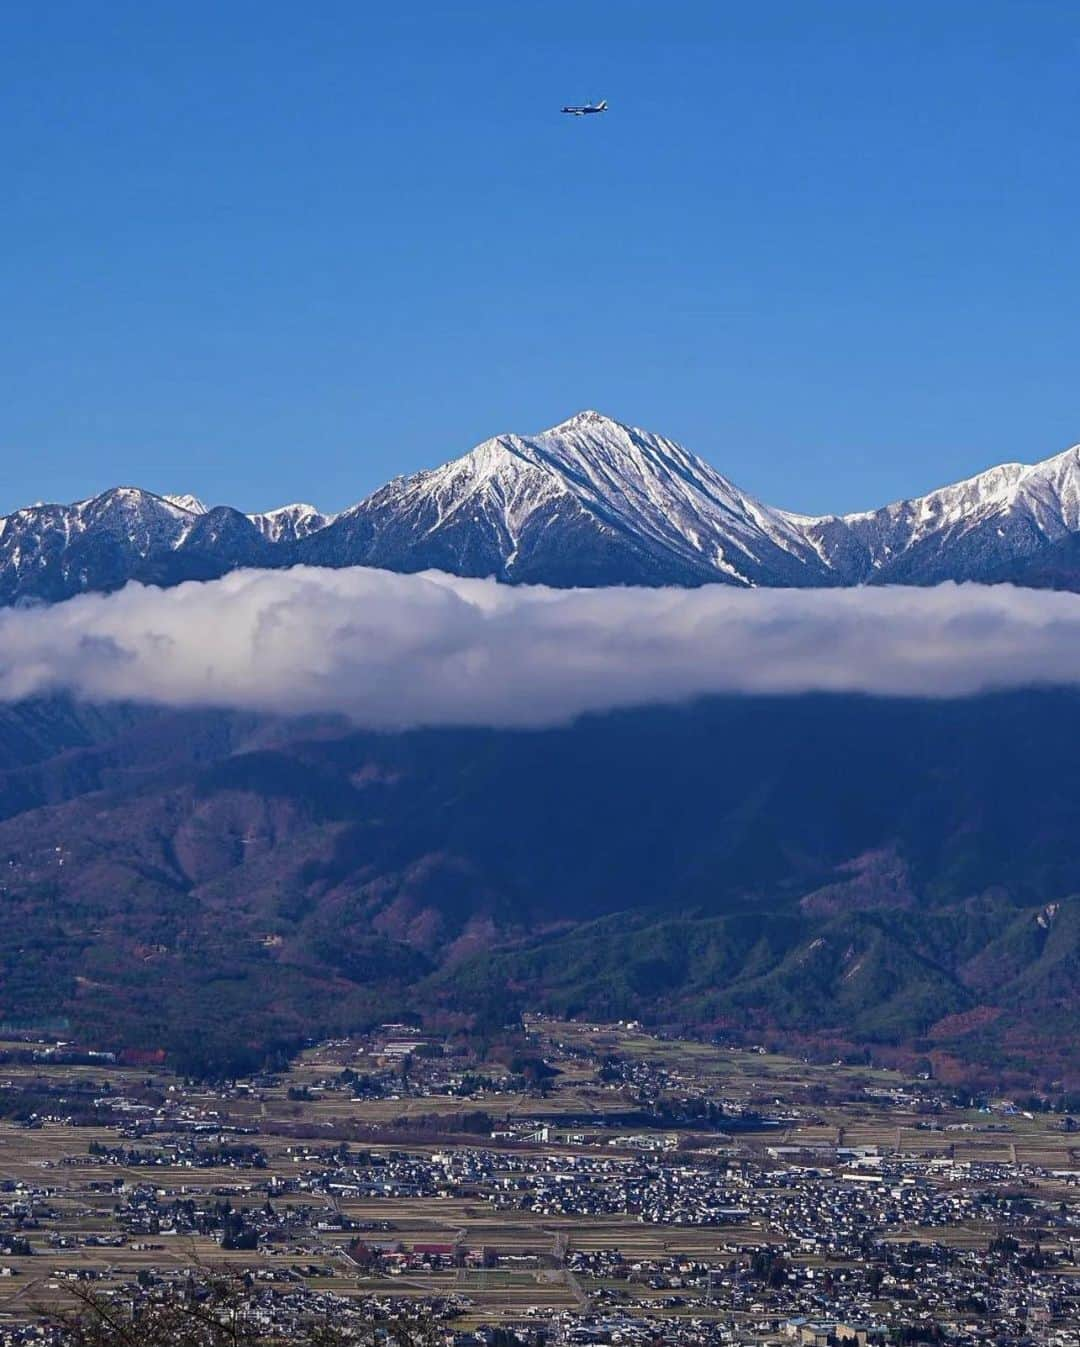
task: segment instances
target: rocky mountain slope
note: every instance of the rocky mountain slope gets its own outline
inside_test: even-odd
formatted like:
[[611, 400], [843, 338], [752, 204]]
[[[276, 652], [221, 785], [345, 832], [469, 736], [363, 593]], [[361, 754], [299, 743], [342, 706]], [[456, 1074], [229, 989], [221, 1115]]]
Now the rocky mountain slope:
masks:
[[871, 512], [805, 521], [805, 529], [831, 570], [844, 583], [933, 584], [947, 579], [990, 581], [1023, 576], [1030, 560], [1080, 529], [1080, 447], [1075, 447], [1035, 465], [1005, 464], [951, 486]]
[[1080, 447], [1034, 465], [1007, 464], [918, 498], [849, 516], [808, 517], [769, 507], [753, 499], [699, 458], [665, 438], [586, 411], [537, 436], [499, 435], [440, 468], [397, 479], [336, 517], [302, 504], [250, 516], [225, 506], [210, 509], [191, 496], [163, 497], [124, 487], [76, 504], [32, 506], [0, 519], [0, 604], [60, 600], [88, 590], [111, 590], [132, 579], [163, 585], [220, 575], [238, 567], [371, 565], [404, 572], [437, 568], [464, 575], [560, 586], [645, 585], [831, 586], [870, 583], [933, 584], [947, 579], [1080, 587]]
[[437, 568], [464, 575], [494, 575], [506, 581], [562, 585], [731, 583], [802, 585], [829, 581], [826, 569], [796, 520], [753, 501], [708, 465], [669, 440], [585, 412], [536, 437], [500, 436], [441, 468], [395, 480], [298, 547], [297, 559], [320, 565], [368, 564], [401, 571]]

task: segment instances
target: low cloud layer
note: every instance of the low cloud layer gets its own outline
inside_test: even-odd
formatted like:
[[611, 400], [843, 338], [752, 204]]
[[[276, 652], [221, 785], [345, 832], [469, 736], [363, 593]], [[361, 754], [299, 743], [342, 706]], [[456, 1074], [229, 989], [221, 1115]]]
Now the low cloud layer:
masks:
[[175, 706], [217, 706], [286, 713], [339, 712], [370, 728], [427, 725], [542, 726], [564, 722], [584, 712], [682, 700], [710, 693], [794, 694], [813, 690], [946, 698], [1017, 686], [1080, 683], [1080, 595], [948, 583], [933, 589], [869, 588], [839, 590], [627, 589], [565, 591], [508, 587], [433, 573], [405, 576], [361, 568], [338, 571], [297, 567], [287, 571], [251, 571], [164, 591], [132, 584], [113, 596], [87, 595], [51, 608], [0, 611], [0, 701], [64, 691], [92, 701], [131, 700]]

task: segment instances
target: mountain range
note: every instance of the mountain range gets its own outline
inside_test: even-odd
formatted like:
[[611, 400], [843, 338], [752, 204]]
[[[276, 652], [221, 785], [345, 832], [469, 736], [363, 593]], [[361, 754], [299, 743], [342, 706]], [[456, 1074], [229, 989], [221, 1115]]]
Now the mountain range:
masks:
[[112, 590], [133, 579], [160, 585], [217, 577], [239, 567], [365, 565], [406, 572], [435, 568], [462, 575], [565, 587], [619, 584], [825, 587], [864, 584], [930, 584], [963, 579], [1080, 589], [1080, 445], [1033, 465], [1008, 463], [920, 497], [851, 515], [806, 516], [764, 505], [675, 442], [587, 410], [536, 436], [500, 435], [439, 468], [396, 479], [335, 517], [302, 503], [251, 516], [229, 506], [207, 507], [193, 496], [162, 496], [125, 486], [71, 505], [35, 504], [0, 519], [0, 604], [61, 600], [82, 592]]
[[[595, 715], [546, 732], [483, 729], [366, 733], [341, 720], [37, 700], [0, 708], [0, 1022], [19, 1027], [66, 1021], [80, 1037], [120, 1051], [165, 1053], [196, 1072], [247, 1069], [273, 1051], [389, 1017], [420, 1015], [448, 1025], [487, 1015], [499, 1024], [514, 1004], [598, 1017], [643, 1016], [665, 1026], [818, 1054], [856, 1054], [963, 1077], [1080, 1087], [1080, 999], [1080, 693], [1032, 690], [944, 702], [844, 696], [737, 697]], [[585, 412], [537, 436], [500, 435], [441, 468], [397, 479], [337, 517], [300, 504], [258, 515], [123, 487], [71, 506], [36, 505], [0, 519], [0, 605], [57, 602], [87, 591], [215, 578], [239, 567], [364, 565], [496, 577], [505, 583], [786, 586], [1002, 581], [1080, 589], [1080, 448], [1031, 466], [1010, 463], [925, 496], [857, 515], [809, 517], [763, 506], [673, 441]]]

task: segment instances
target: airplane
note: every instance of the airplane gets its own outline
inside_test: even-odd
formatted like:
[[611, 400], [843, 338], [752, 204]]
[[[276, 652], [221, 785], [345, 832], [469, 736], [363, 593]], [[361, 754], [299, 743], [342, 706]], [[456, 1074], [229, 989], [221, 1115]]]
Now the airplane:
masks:
[[608, 108], [607, 100], [602, 100], [598, 103], [576, 106], [565, 106], [560, 110], [564, 113], [576, 116], [582, 116], [606, 112]]

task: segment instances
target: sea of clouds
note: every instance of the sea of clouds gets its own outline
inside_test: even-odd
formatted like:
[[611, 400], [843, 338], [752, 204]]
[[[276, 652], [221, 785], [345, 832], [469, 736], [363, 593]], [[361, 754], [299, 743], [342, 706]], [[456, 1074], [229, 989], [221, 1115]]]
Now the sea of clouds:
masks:
[[240, 571], [220, 580], [164, 590], [133, 584], [112, 595], [85, 595], [55, 606], [0, 611], [0, 701], [63, 692], [91, 701], [127, 700], [181, 707], [214, 706], [284, 713], [338, 712], [365, 726], [391, 728], [420, 725], [547, 726], [590, 712], [725, 693], [780, 694], [827, 691], [922, 697], [954, 697], [1029, 685], [1080, 684], [1080, 596], [1002, 586], [944, 585], [932, 589], [883, 587], [828, 590], [644, 589], [559, 590], [501, 585], [434, 573], [407, 576], [365, 568], [332, 570], [299, 567], [286, 571]]

